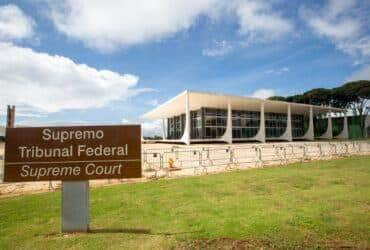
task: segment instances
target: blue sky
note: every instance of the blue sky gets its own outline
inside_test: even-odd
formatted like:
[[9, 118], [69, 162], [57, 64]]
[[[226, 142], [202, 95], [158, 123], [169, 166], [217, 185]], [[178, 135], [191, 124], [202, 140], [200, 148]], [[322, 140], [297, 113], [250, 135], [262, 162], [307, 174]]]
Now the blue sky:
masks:
[[[0, 122], [5, 123], [6, 104], [17, 104], [17, 125], [134, 123], [141, 122], [138, 116], [186, 89], [255, 96], [264, 98], [273, 95], [288, 95], [319, 87], [335, 87], [349, 80], [370, 79], [370, 1], [363, 0], [307, 1], [190, 0], [126, 1], [67, 1], [39, 0], [35, 1], [0, 1], [0, 94]], [[144, 132], [149, 134], [158, 129], [158, 122], [143, 121]]]

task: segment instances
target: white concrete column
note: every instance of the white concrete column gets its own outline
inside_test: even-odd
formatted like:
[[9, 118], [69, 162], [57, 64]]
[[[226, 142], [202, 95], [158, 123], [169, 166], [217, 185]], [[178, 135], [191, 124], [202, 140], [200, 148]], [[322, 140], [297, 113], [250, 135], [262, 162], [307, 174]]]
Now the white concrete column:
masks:
[[260, 114], [260, 126], [259, 130], [257, 134], [253, 139], [254, 139], [261, 142], [265, 143], [266, 141], [265, 130], [265, 126], [264, 109], [264, 103], [261, 103]]
[[331, 139], [333, 138], [332, 131], [332, 123], [331, 110], [329, 110], [328, 115], [328, 123], [326, 132], [322, 135], [317, 138], [324, 139]]
[[328, 129], [327, 127], [328, 133], [328, 139], [332, 139], [333, 138], [332, 129], [332, 117], [331, 110], [329, 110], [328, 117]]
[[286, 140], [291, 142], [292, 140], [292, 133], [291, 116], [291, 106], [289, 103], [287, 106], [287, 125], [286, 130], [282, 136], [281, 135], [279, 139]]
[[344, 119], [343, 122], [343, 128], [340, 134], [335, 137], [335, 138], [340, 139], [347, 139], [349, 138], [348, 129], [348, 122], [347, 115], [345, 112], [343, 118]]
[[162, 140], [166, 140], [166, 128], [165, 123], [166, 119], [163, 118], [162, 121]]
[[228, 102], [227, 119], [225, 134], [221, 137], [221, 140], [226, 142], [230, 144], [232, 143], [232, 109], [231, 104], [229, 99]]
[[368, 133], [368, 129], [366, 128], [370, 127], [370, 116], [368, 116], [370, 115], [366, 116], [365, 121], [364, 132], [365, 138], [368, 138], [370, 135]]
[[309, 122], [308, 129], [305, 134], [302, 138], [302, 139], [311, 140], [311, 141], [314, 140], [314, 130], [313, 113], [313, 109], [311, 106], [309, 109]]
[[184, 133], [181, 139], [181, 141], [185, 143], [186, 145], [190, 145], [190, 136], [191, 122], [189, 102], [189, 93], [187, 90], [185, 98], [185, 124]]

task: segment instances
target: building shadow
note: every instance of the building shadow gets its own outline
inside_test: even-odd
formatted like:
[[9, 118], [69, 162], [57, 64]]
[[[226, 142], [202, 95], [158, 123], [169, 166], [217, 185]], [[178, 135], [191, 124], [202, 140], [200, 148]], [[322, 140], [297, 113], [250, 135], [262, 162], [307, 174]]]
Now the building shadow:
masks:
[[90, 233], [94, 233], [92, 234], [101, 233], [122, 233], [139, 234], [151, 234], [151, 230], [149, 229], [136, 229], [126, 228], [118, 229], [120, 228], [112, 229], [106, 228], [108, 229], [103, 228], [101, 229], [91, 229], [87, 232]]
[[167, 236], [183, 234], [196, 233], [201, 232], [200, 230], [194, 231], [174, 232], [151, 232], [151, 230], [149, 229], [144, 229], [124, 228], [118, 228], [114, 229], [108, 228], [102, 228], [98, 229], [90, 229], [88, 232], [88, 233], [97, 234], [103, 233], [101, 234], [108, 233], [118, 233], [137, 234], [156, 235], [160, 235]]
[[[112, 233], [131, 234], [139, 234], [156, 236], [169, 236], [185, 234], [196, 233], [203, 232], [200, 230], [191, 231], [175, 232], [153, 232], [152, 233], [150, 229], [132, 228], [99, 228], [95, 229], [91, 229], [86, 232], [84, 233], [94, 234], [108, 234]], [[50, 232], [52, 233], [40, 234], [36, 234], [33, 236], [53, 237], [57, 236], [61, 234], [72, 234], [70, 235], [77, 234], [82, 234], [85, 232], [66, 233], [54, 232]]]

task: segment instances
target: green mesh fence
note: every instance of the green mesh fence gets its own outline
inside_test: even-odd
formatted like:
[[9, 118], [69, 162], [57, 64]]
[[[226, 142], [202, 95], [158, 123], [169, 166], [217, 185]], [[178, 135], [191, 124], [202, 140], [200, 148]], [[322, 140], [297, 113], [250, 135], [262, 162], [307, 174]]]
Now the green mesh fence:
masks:
[[360, 117], [358, 116], [354, 117], [348, 117], [348, 126], [349, 138], [352, 139], [356, 139], [363, 138], [363, 137], [360, 124]]

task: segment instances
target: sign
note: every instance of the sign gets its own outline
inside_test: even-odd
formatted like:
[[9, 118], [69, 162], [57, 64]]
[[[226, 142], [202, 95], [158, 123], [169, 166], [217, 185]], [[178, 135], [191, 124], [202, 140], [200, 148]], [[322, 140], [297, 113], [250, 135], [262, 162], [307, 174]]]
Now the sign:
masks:
[[136, 178], [141, 177], [141, 130], [140, 125], [118, 125], [116, 126], [83, 126], [61, 127], [28, 127], [6, 128], [6, 135], [5, 149], [4, 182], [34, 181], [59, 180], [82, 180], [116, 178]]

